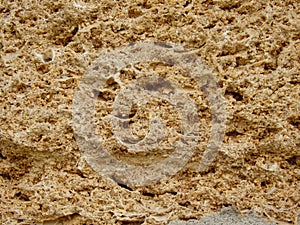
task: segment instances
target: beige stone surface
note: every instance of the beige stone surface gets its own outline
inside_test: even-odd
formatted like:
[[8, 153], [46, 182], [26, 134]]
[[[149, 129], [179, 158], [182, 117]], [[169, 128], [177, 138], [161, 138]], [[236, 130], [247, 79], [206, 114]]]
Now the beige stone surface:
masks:
[[[197, 219], [220, 210], [222, 206], [234, 205], [242, 214], [251, 210], [259, 215], [276, 222], [296, 224], [300, 213], [300, 23], [300, 3], [296, 0], [282, 1], [278, 0], [238, 1], [217, 0], [199, 1], [182, 0], [164, 1], [159, 0], [117, 1], [106, 0], [98, 1], [1, 1], [0, 6], [0, 211], [0, 224], [166, 224], [173, 220]], [[213, 164], [204, 173], [194, 169], [205, 148], [209, 132], [203, 133], [203, 140], [188, 165], [175, 175], [156, 184], [130, 190], [100, 176], [84, 160], [74, 137], [72, 121], [72, 102], [80, 81], [101, 49], [111, 49], [138, 41], [160, 41], [192, 49], [211, 69], [227, 100], [228, 117], [224, 145]], [[181, 82], [181, 71], [175, 68], [140, 64], [141, 69], [161, 75], [168, 73], [171, 79], [178, 82], [185, 91], [192, 87], [193, 81]], [[197, 102], [202, 123], [208, 126], [211, 119], [205, 99], [198, 100], [204, 94], [200, 91], [192, 96]], [[168, 124], [176, 127], [177, 115], [166, 106], [160, 112], [162, 116], [169, 112]], [[111, 135], [110, 126], [99, 121], [98, 131], [103, 135]], [[122, 149], [111, 149], [113, 153], [121, 157]], [[142, 121], [136, 119], [137, 127], [146, 129]], [[100, 116], [110, 112], [108, 108], [98, 112]], [[148, 116], [138, 110], [137, 114], [144, 119]], [[123, 72], [130, 77], [131, 71], [127, 70]], [[150, 108], [160, 104], [152, 102]], [[137, 129], [136, 134], [143, 136]]]

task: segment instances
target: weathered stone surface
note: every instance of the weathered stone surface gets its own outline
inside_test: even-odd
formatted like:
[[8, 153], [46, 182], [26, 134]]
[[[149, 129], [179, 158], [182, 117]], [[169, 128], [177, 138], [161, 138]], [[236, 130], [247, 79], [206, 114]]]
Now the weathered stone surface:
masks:
[[252, 224], [259, 225], [274, 225], [277, 223], [264, 221], [264, 220], [253, 213], [249, 213], [245, 215], [242, 216], [237, 213], [233, 208], [227, 207], [226, 209], [225, 207], [221, 209], [221, 212], [211, 215], [207, 216], [203, 218], [199, 221], [195, 220], [191, 220], [186, 222], [184, 221], [173, 221], [168, 225], [211, 225], [209, 224], [220, 225], [228, 224], [237, 225], [254, 225]]
[[[167, 1], [115, 1], [106, 0], [102, 1], [39, 1], [3, 1], [0, 5], [1, 36], [0, 53], [0, 224], [166, 224], [175, 219], [197, 219], [217, 211], [223, 206], [233, 205], [241, 212], [253, 211], [271, 220], [297, 224], [300, 198], [300, 85], [300, 2], [296, 1], [183, 1], [179, 0]], [[74, 137], [72, 121], [72, 105], [75, 93], [80, 81], [102, 49], [111, 49], [138, 41], [159, 41], [182, 46], [195, 52], [211, 69], [227, 101], [227, 111], [228, 117], [224, 145], [212, 165], [202, 173], [194, 168], [200, 160], [208, 140], [211, 115], [203, 92], [190, 91], [199, 109], [200, 121], [206, 129], [190, 162], [176, 175], [148, 187], [130, 189], [99, 176], [84, 160]], [[194, 88], [193, 80], [188, 80], [181, 69], [165, 65], [141, 64], [136, 66], [140, 71], [168, 77], [188, 92]], [[178, 116], [167, 104], [160, 109], [158, 103], [151, 103], [148, 109], [157, 109], [161, 116], [168, 120], [168, 125], [177, 128]], [[145, 120], [134, 119], [136, 134], [143, 137], [148, 118], [143, 109], [137, 109], [137, 115]], [[113, 136], [109, 122], [97, 121], [97, 133], [107, 137]], [[114, 95], [108, 91], [105, 96], [108, 107], [97, 111], [98, 119], [110, 112], [110, 97]], [[134, 71], [125, 68], [123, 72], [124, 80], [130, 81]], [[122, 157], [122, 149], [111, 148], [110, 152]]]

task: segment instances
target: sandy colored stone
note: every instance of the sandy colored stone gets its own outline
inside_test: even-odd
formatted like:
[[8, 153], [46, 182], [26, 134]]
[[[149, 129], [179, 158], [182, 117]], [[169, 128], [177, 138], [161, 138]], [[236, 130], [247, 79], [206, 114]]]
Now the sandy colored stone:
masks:
[[[1, 1], [0, 6], [0, 212], [0, 224], [166, 224], [173, 220], [199, 219], [206, 215], [219, 211], [221, 207], [233, 205], [243, 214], [251, 211], [274, 222], [297, 224], [300, 211], [300, 74], [300, 2], [295, 0], [255, 1], [160, 1], [156, 0], [118, 1], [39, 1]], [[189, 164], [174, 176], [151, 186], [130, 190], [100, 176], [83, 160], [75, 139], [72, 124], [72, 104], [76, 88], [92, 62], [96, 60], [101, 49], [112, 49], [137, 41], [160, 41], [193, 49], [212, 70], [227, 100], [228, 118], [224, 145], [214, 162], [207, 171], [199, 173], [195, 168], [205, 148], [209, 132], [203, 134], [203, 139]], [[167, 74], [184, 89], [194, 88], [191, 81], [181, 82], [178, 77], [184, 79], [180, 70], [162, 65], [152, 67], [141, 63], [141, 70], [150, 71], [160, 75]], [[205, 99], [199, 100], [200, 92], [193, 95], [198, 101], [199, 110], [203, 112], [201, 120], [207, 127], [211, 118]], [[108, 137], [112, 136], [109, 124], [102, 121], [104, 129], [98, 129], [101, 134]], [[136, 134], [143, 136], [146, 122], [137, 120]], [[130, 81], [131, 70], [124, 70], [124, 80]], [[100, 117], [109, 113], [109, 107], [98, 111]], [[168, 118], [169, 125], [176, 125], [177, 116]], [[167, 104], [160, 112], [162, 117], [170, 111]], [[117, 155], [121, 155], [120, 149], [112, 149]], [[147, 118], [142, 112], [137, 110], [140, 117]], [[150, 103], [151, 107], [160, 107], [157, 103]]]

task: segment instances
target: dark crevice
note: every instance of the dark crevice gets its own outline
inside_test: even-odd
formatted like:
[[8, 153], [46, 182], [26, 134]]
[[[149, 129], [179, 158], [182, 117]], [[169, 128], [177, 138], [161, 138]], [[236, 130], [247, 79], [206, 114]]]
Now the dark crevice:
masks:
[[0, 152], [0, 158], [6, 160], [8, 158], [2, 154], [2, 152]]
[[11, 174], [5, 173], [4, 174], [0, 174], [0, 176], [4, 178], [4, 179], [11, 180], [12, 179], [10, 175]]
[[29, 197], [27, 195], [22, 193], [23, 192], [19, 192], [15, 194], [16, 197], [21, 200], [26, 201], [30, 201]]
[[207, 170], [203, 171], [200, 172], [201, 176], [202, 174], [203, 176], [211, 173], [214, 174], [216, 171], [214, 167], [210, 167], [212, 168], [208, 168]]
[[231, 207], [233, 205], [231, 204], [225, 203], [221, 205], [224, 207]]
[[299, 128], [300, 130], [300, 117], [296, 115], [292, 115], [294, 116], [290, 116], [288, 119], [289, 124], [290, 124], [296, 128]]
[[191, 0], [187, 0], [183, 6], [184, 7], [190, 6], [189, 5], [193, 2]]
[[244, 174], [239, 174], [238, 176], [240, 180], [247, 180], [247, 176], [243, 175]]
[[293, 156], [289, 158], [286, 160], [290, 165], [297, 165], [297, 156]]
[[227, 136], [235, 136], [242, 135], [244, 134], [237, 132], [239, 131], [234, 130], [234, 131], [227, 132], [226, 135]]
[[296, 80], [291, 80], [293, 81], [289, 81], [289, 83], [294, 85], [299, 84], [300, 84], [300, 81]]
[[268, 183], [269, 182], [263, 181], [262, 181], [260, 185], [262, 186], [260, 187], [266, 187]]
[[204, 27], [206, 29], [211, 29], [215, 27], [217, 25], [215, 24], [210, 24]]
[[130, 191], [133, 191], [133, 189], [126, 185], [121, 183], [117, 183], [119, 186]]
[[67, 46], [69, 43], [73, 41], [73, 38], [77, 33], [79, 29], [80, 28], [76, 27], [70, 32], [71, 33], [65, 36], [67, 37], [63, 40], [61, 40], [61, 41], [63, 45], [63, 46]]
[[70, 171], [64, 171], [72, 174], [75, 174], [81, 177], [82, 178], [87, 178], [84, 174], [83, 172], [78, 169], [74, 170], [73, 169]]
[[226, 90], [225, 93], [225, 95], [229, 95], [233, 97], [236, 101], [242, 101], [243, 100], [243, 96], [239, 93], [234, 91], [230, 91]]
[[184, 201], [186, 202], [179, 202], [178, 204], [183, 207], [187, 207], [191, 205], [192, 204], [188, 201]]
[[148, 192], [142, 192], [142, 195], [151, 197], [155, 197], [155, 194]]
[[298, 121], [292, 121], [289, 123], [295, 127], [299, 127], [300, 126], [300, 122]]

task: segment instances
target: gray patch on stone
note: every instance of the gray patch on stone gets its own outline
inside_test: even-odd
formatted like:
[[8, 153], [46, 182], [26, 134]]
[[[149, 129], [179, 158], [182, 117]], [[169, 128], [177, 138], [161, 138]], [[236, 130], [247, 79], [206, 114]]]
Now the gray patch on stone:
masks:
[[230, 207], [225, 207], [227, 208], [222, 208], [222, 210], [218, 213], [204, 217], [200, 220], [180, 221], [179, 220], [170, 222], [169, 225], [255, 225], [276, 225], [276, 223], [270, 222], [267, 221], [260, 217], [254, 213], [251, 213], [244, 215], [239, 214], [234, 208]]

